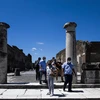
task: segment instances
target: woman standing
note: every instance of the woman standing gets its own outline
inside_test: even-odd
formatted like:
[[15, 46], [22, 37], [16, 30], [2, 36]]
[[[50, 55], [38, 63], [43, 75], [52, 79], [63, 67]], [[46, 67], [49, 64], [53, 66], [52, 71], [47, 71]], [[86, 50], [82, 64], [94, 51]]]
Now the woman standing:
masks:
[[54, 63], [52, 66], [52, 61], [48, 61], [47, 66], [47, 79], [49, 91], [47, 94], [48, 95], [53, 96], [54, 94], [54, 77], [56, 73], [56, 68]]

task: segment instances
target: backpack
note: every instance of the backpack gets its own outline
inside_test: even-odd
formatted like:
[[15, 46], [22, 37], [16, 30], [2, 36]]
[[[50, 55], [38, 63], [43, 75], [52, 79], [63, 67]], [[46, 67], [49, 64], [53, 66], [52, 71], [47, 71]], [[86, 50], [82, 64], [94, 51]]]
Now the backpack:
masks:
[[39, 69], [39, 61], [35, 61], [35, 69]]

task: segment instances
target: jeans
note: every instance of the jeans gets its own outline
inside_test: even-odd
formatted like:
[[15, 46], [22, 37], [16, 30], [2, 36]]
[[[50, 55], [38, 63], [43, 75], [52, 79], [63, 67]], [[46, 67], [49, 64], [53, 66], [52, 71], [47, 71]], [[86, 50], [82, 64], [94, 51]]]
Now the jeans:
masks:
[[45, 82], [46, 80], [46, 71], [40, 71], [40, 80], [39, 78], [41, 84], [42, 78], [43, 73], [45, 76]]
[[48, 84], [49, 92], [51, 95], [51, 91], [53, 95], [54, 93], [54, 77], [52, 76], [48, 76], [48, 80], [47, 78]]
[[70, 75], [66, 74], [65, 76], [64, 74], [65, 80], [63, 89], [65, 90], [67, 84], [69, 83], [68, 87], [68, 91], [71, 91], [72, 83], [72, 75]]

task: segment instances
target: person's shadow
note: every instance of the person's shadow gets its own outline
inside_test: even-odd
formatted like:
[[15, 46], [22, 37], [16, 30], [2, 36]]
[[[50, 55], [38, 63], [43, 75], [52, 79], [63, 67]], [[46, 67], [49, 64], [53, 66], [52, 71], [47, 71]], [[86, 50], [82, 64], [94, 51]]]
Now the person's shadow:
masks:
[[[71, 91], [70, 92], [82, 93], [85, 91], [82, 90], [73, 90]], [[65, 92], [68, 92], [66, 89]]]
[[67, 97], [66, 96], [65, 94], [55, 94], [53, 96], [63, 97]]

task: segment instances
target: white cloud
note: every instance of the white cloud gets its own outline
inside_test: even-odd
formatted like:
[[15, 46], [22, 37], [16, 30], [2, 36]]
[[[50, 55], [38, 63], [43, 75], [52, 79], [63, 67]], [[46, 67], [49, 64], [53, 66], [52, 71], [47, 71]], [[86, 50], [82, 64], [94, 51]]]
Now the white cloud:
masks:
[[37, 44], [41, 45], [45, 44], [42, 42], [37, 42]]
[[38, 50], [36, 48], [32, 48], [32, 51]]

